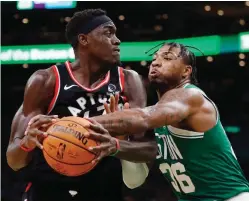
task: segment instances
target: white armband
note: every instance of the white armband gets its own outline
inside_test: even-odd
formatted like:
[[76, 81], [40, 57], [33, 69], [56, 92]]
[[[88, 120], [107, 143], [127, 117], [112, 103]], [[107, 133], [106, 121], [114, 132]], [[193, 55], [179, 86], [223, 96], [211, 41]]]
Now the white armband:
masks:
[[129, 161], [123, 160], [121, 160], [122, 169], [123, 181], [128, 188], [133, 189], [138, 187], [142, 185], [145, 181], [149, 173], [149, 170], [146, 163], [134, 163]]

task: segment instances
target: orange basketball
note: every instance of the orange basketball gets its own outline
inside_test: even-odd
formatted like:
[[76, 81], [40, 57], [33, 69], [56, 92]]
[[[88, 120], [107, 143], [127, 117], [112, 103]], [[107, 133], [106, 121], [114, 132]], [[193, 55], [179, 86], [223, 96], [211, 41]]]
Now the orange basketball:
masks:
[[44, 139], [43, 144], [43, 154], [48, 164], [56, 171], [61, 174], [68, 176], [77, 176], [88, 173], [97, 164], [91, 164], [92, 160], [96, 159], [99, 153], [94, 153], [88, 150], [88, 147], [98, 145], [98, 142], [84, 137], [84, 133], [88, 130], [84, 127], [90, 122], [85, 119], [77, 117], [64, 117], [49, 127], [47, 131], [49, 133], [47, 138]]

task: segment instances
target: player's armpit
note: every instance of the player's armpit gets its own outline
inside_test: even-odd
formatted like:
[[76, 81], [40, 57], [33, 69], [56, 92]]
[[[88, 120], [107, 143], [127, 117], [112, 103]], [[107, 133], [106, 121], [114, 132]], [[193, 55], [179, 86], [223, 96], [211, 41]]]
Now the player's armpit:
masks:
[[7, 161], [9, 165], [13, 170], [17, 170], [27, 165], [31, 158], [31, 153], [23, 151], [20, 147], [20, 142], [24, 136], [28, 124], [31, 119], [35, 116], [39, 114], [46, 114], [47, 108], [53, 96], [54, 86], [53, 79], [50, 79], [52, 74], [49, 74], [49, 70], [39, 70], [32, 75], [28, 81], [25, 88], [24, 99], [23, 103], [15, 115], [14, 120], [13, 118], [11, 129], [11, 133], [6, 155], [7, 155]]

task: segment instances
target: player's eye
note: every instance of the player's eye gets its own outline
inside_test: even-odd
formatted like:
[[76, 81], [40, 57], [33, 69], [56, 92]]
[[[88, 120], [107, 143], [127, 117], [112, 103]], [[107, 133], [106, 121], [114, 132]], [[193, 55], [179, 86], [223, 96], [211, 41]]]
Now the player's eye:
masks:
[[165, 57], [164, 58], [164, 59], [170, 61], [168, 60], [172, 60], [173, 59], [167, 56]]
[[109, 38], [112, 34], [111, 31], [106, 31], [105, 35], [106, 34]]

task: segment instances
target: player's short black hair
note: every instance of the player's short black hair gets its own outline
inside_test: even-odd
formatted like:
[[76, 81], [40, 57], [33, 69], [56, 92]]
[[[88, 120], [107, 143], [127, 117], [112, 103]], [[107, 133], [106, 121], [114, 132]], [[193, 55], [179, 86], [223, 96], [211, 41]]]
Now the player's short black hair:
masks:
[[76, 48], [78, 44], [78, 40], [75, 40], [75, 38], [77, 38], [79, 31], [83, 25], [84, 26], [89, 20], [91, 20], [95, 17], [103, 15], [106, 15], [106, 11], [105, 11], [101, 9], [86, 9], [86, 10], [75, 12], [73, 16], [66, 26], [66, 33], [65, 33], [67, 41], [71, 44], [74, 49]]
[[182, 44], [174, 42], [169, 42], [171, 43], [166, 43], [163, 45], [167, 45], [171, 47], [169, 48], [179, 48], [180, 50], [179, 56], [181, 56], [186, 64], [192, 66], [192, 71], [190, 79], [191, 79], [191, 83], [196, 85], [198, 84], [197, 75], [196, 58], [196, 57], [193, 52], [189, 50], [189, 47], [191, 48], [198, 49], [190, 46], [184, 46], [183, 44]]

